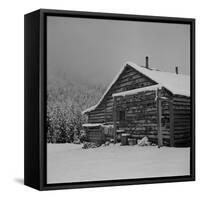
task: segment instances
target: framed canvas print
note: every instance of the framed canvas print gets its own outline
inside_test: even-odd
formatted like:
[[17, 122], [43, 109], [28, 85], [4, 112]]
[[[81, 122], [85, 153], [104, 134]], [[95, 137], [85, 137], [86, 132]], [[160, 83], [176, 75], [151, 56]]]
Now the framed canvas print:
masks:
[[68, 11], [41, 9], [25, 15], [25, 135], [25, 185], [42, 190], [106, 186], [185, 181], [195, 181], [195, 20], [190, 18], [181, 18], [146, 16]]

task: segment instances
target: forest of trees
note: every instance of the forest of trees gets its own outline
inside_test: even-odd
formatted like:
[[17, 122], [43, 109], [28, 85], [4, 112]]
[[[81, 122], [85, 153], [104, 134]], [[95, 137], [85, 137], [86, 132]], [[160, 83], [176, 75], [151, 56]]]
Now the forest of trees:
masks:
[[86, 117], [81, 114], [82, 111], [91, 106], [96, 104], [101, 97], [104, 91], [105, 91], [105, 87], [101, 85], [92, 84], [87, 82], [70, 80], [64, 78], [57, 80], [49, 80], [47, 85], [47, 143], [60, 143], [73, 142], [74, 134], [75, 132], [79, 136], [82, 128], [82, 124], [86, 122]]

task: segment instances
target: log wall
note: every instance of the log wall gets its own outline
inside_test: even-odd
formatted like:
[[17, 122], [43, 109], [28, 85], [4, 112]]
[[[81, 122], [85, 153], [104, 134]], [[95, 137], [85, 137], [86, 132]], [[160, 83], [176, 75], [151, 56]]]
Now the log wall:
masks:
[[156, 84], [155, 82], [142, 74], [138, 72], [131, 67], [127, 65], [123, 72], [105, 96], [102, 102], [101, 103], [95, 110], [88, 113], [88, 123], [113, 123], [113, 99], [112, 94], [143, 87], [145, 87]]
[[191, 134], [191, 115], [190, 98], [188, 97], [180, 96], [176, 95], [173, 99], [174, 117], [174, 142], [175, 146], [190, 146]]
[[[132, 137], [136, 139], [140, 139], [147, 135], [151, 142], [158, 143], [158, 123], [157, 108], [156, 95], [156, 91], [149, 91], [145, 92], [142, 92], [124, 97], [116, 97], [116, 111], [125, 110], [126, 114], [126, 118], [124, 122], [117, 121], [117, 128], [124, 130], [132, 135]], [[162, 136], [163, 140], [163, 144], [169, 146], [170, 144], [170, 125], [169, 104], [166, 100], [161, 103], [161, 109], [162, 113], [161, 118]], [[166, 93], [163, 92], [162, 96], [163, 95], [167, 96]]]

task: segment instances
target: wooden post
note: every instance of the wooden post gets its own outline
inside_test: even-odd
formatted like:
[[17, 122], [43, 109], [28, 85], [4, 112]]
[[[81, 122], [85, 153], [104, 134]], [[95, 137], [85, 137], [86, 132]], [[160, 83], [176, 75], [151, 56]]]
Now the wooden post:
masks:
[[106, 103], [103, 104], [104, 110], [104, 124], [106, 121]]
[[105, 143], [105, 139], [104, 128], [103, 126], [100, 126], [101, 140], [101, 144], [104, 143]]
[[162, 136], [161, 121], [162, 112], [161, 103], [160, 95], [160, 91], [158, 88], [157, 93], [157, 117], [158, 121], [157, 119], [158, 125], [157, 123], [158, 129], [158, 147], [161, 148], [159, 147], [163, 146], [163, 140]]
[[113, 102], [113, 119], [114, 133], [114, 144], [116, 144], [116, 138], [117, 140], [116, 135], [117, 137], [116, 131], [117, 127], [116, 129], [116, 119], [117, 121], [116, 117], [117, 119], [116, 106], [116, 97], [114, 97]]
[[174, 147], [174, 113], [173, 104], [173, 100], [169, 102], [169, 106], [170, 118], [170, 146], [173, 147]]

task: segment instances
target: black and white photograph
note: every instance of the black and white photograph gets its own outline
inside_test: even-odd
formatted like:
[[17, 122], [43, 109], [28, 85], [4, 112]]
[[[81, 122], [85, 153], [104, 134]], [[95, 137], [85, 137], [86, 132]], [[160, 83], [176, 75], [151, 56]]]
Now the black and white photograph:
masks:
[[47, 114], [46, 118], [47, 152], [47, 184], [131, 179], [190, 176], [191, 120], [190, 65], [191, 61], [190, 50], [190, 25], [186, 24], [111, 20], [70, 17], [47, 16]]
[[200, 117], [200, 69], [198, 65], [200, 58], [196, 52], [200, 47], [200, 37], [196, 37], [200, 31], [199, 2], [194, 0], [188, 1], [169, 0], [165, 1], [154, 0], [150, 1], [143, 0], [137, 1], [127, 0], [121, 1], [109, 0], [68, 0], [48, 1], [50, 0], [18, 1], [10, 0], [1, 2], [2, 9], [1, 14], [1, 97], [1, 141], [0, 150], [1, 154], [0, 177], [1, 196], [6, 199], [34, 200], [43, 198], [49, 200], [63, 199], [84, 200], [120, 200], [125, 199], [152, 200], [188, 200], [199, 195], [200, 179], [198, 173], [200, 162], [197, 155], [200, 150], [200, 125], [199, 121]]

